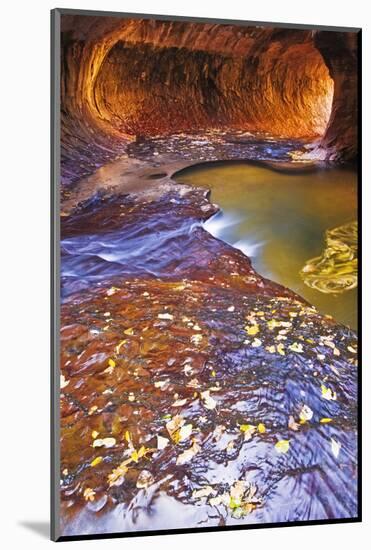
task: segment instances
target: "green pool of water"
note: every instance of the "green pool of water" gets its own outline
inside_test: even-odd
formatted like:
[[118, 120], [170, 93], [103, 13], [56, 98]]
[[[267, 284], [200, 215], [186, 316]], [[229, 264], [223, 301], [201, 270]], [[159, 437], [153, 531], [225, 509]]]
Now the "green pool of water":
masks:
[[211, 201], [222, 207], [222, 213], [205, 224], [206, 228], [215, 236], [239, 248], [251, 258], [254, 267], [258, 273], [295, 291], [319, 309], [322, 313], [332, 315], [337, 321], [357, 329], [357, 289], [347, 290], [337, 295], [324, 293], [306, 286], [300, 275], [300, 271], [308, 260], [323, 253], [325, 231], [355, 220], [357, 216], [357, 175], [353, 170], [336, 168], [303, 173], [283, 173], [241, 162], [221, 164], [207, 164], [185, 170], [174, 177], [176, 181], [209, 188], [211, 192]]

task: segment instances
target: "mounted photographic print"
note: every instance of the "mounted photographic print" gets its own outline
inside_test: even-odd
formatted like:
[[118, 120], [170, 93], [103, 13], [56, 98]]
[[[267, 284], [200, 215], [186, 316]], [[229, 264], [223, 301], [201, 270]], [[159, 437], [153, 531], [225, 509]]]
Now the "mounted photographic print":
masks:
[[52, 539], [61, 540], [288, 525], [361, 521], [359, 456], [360, 374], [358, 370], [359, 294], [357, 254], [360, 188], [360, 29], [112, 13], [60, 9], [52, 11], [52, 306]]

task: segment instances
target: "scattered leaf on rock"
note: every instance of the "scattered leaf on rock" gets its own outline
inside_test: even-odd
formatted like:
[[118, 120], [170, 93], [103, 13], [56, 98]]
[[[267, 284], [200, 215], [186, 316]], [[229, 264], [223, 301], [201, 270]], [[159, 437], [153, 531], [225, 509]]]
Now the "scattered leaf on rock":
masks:
[[172, 440], [176, 443], [180, 442], [180, 437], [179, 433], [180, 429], [185, 423], [185, 419], [180, 415], [175, 415], [173, 418], [166, 423], [166, 428]]
[[162, 436], [157, 436], [157, 448], [160, 450], [164, 449], [169, 443], [169, 440], [166, 438]]
[[305, 405], [304, 404], [299, 414], [299, 417], [302, 422], [306, 422], [311, 420], [313, 416], [313, 412], [311, 408], [309, 406]]
[[94, 490], [88, 487], [84, 490], [84, 491], [83, 495], [86, 501], [94, 501], [95, 499], [95, 494], [96, 494]]
[[137, 478], [136, 487], [141, 489], [145, 489], [147, 488], [154, 483], [154, 478], [152, 474], [147, 470], [142, 470]]
[[256, 324], [257, 325], [248, 326], [246, 327], [246, 331], [248, 335], [254, 335], [258, 334], [260, 330], [258, 325]]
[[260, 339], [256, 338], [255, 338], [252, 343], [251, 346], [255, 348], [256, 347], [260, 347], [262, 345], [262, 341]]
[[244, 435], [244, 440], [246, 441], [250, 440], [252, 436], [255, 432], [256, 431], [256, 427], [252, 425], [248, 424], [243, 424], [241, 425], [240, 426], [240, 430]]
[[280, 440], [275, 444], [275, 448], [277, 452], [282, 453], [284, 454], [288, 452], [290, 447], [290, 440]]
[[93, 467], [94, 467], [101, 463], [103, 459], [101, 456], [96, 457], [91, 463], [90, 466]]
[[338, 458], [341, 447], [341, 444], [338, 442], [333, 438], [331, 438], [331, 448], [332, 452], [336, 459], [337, 458]]
[[301, 343], [294, 342], [294, 343], [289, 346], [288, 346], [291, 351], [298, 353], [303, 353], [304, 351], [303, 347]]
[[217, 403], [210, 395], [210, 391], [208, 390], [206, 391], [200, 393], [203, 403], [204, 407], [210, 410], [214, 409], [216, 407]]
[[65, 379], [64, 375], [62, 374], [60, 377], [60, 388], [63, 389], [70, 383], [70, 381]]
[[335, 400], [337, 399], [336, 392], [334, 392], [329, 388], [322, 384], [321, 387], [321, 394], [323, 399], [328, 400]]
[[196, 334], [191, 337], [191, 342], [197, 345], [202, 341], [203, 337], [201, 334]]
[[95, 439], [93, 443], [93, 447], [101, 447], [110, 448], [116, 445], [116, 439], [111, 437], [107, 437], [109, 438], [97, 439]]
[[114, 486], [118, 486], [122, 484], [124, 480], [124, 477], [128, 470], [127, 465], [128, 461], [127, 460], [122, 463], [116, 468], [108, 475], [108, 481], [109, 487]]
[[158, 318], [164, 320], [173, 320], [174, 316], [168, 313], [161, 313], [163, 314], [158, 314]]
[[172, 405], [172, 407], [179, 407], [183, 406], [187, 403], [187, 399], [179, 399], [175, 401]]

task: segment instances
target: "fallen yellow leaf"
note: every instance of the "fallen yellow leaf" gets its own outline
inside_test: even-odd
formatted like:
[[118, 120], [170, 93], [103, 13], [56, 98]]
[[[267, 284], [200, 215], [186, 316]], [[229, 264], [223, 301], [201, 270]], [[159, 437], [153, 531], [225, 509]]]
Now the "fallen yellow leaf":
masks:
[[121, 348], [124, 343], [126, 343], [126, 340], [122, 340], [116, 347], [115, 350], [116, 354], [119, 354]]
[[128, 469], [126, 465], [128, 461], [125, 461], [122, 463], [108, 475], [108, 479], [109, 487], [114, 486], [118, 486], [122, 484], [124, 480], [124, 475], [127, 473]]
[[290, 445], [290, 440], [280, 440], [275, 444], [275, 448], [277, 452], [282, 453], [286, 453], [289, 451]]
[[303, 347], [301, 343], [294, 342], [294, 343], [289, 346], [289, 349], [297, 353], [303, 353]]
[[139, 455], [137, 451], [135, 449], [130, 456], [133, 461], [137, 463], [139, 459]]
[[256, 431], [256, 427], [252, 425], [248, 424], [244, 424], [240, 425], [240, 430], [243, 434], [244, 432], [244, 437], [245, 441], [248, 441]]
[[326, 399], [327, 400], [336, 400], [336, 392], [331, 392], [333, 391], [329, 388], [322, 384], [321, 387], [321, 392], [322, 398]]
[[95, 491], [88, 487], [84, 490], [84, 491], [83, 495], [86, 501], [94, 501], [95, 499]]
[[285, 346], [281, 343], [277, 345], [277, 351], [279, 354], [284, 356], [285, 354], [284, 347]]
[[253, 325], [249, 327], [245, 327], [248, 335], [256, 335], [260, 330], [258, 325]]
[[96, 457], [91, 463], [90, 466], [93, 467], [94, 467], [101, 463], [103, 459], [101, 456]]

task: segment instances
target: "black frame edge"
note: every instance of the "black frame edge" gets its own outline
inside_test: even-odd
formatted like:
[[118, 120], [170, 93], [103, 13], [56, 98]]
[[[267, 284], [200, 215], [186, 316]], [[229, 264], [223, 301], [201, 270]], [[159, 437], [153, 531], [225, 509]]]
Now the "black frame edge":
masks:
[[59, 518], [59, 480], [60, 458], [59, 435], [59, 371], [59, 270], [59, 208], [60, 154], [60, 17], [60, 9], [55, 9], [50, 11], [51, 19], [51, 69], [51, 97], [50, 102], [51, 116], [50, 120], [51, 176], [50, 194], [51, 206], [51, 235], [50, 239], [51, 269], [50, 294], [51, 316], [50, 368], [51, 391], [50, 428], [50, 539], [56, 541], [60, 539]]
[[186, 16], [172, 15], [123, 12], [77, 9], [70, 8], [56, 8], [55, 10], [61, 15], [76, 15], [112, 17], [138, 19], [155, 19], [165, 21], [180, 21], [202, 23], [208, 23], [225, 24], [245, 26], [253, 26], [272, 27], [303, 30], [321, 30], [339, 32], [357, 32], [362, 29], [358, 27], [352, 27], [330, 26], [310, 24], [300, 24], [276, 22], [253, 21], [245, 20], [226, 19], [191, 16]]

